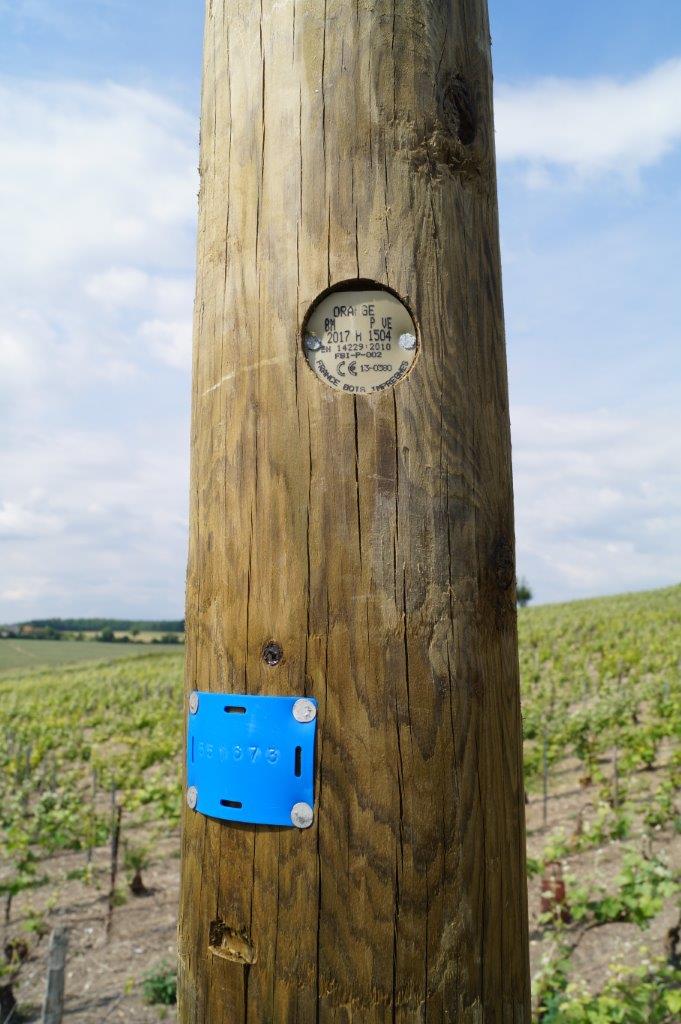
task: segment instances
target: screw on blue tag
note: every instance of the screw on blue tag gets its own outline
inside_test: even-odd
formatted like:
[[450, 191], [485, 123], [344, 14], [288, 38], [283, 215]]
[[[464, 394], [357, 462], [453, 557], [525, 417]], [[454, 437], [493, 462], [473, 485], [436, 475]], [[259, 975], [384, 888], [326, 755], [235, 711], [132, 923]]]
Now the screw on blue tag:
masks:
[[194, 691], [190, 696], [187, 748], [187, 802], [191, 808], [209, 817], [236, 822], [305, 828], [312, 824], [314, 815], [314, 767], [317, 702], [310, 698], [256, 696], [211, 693]]

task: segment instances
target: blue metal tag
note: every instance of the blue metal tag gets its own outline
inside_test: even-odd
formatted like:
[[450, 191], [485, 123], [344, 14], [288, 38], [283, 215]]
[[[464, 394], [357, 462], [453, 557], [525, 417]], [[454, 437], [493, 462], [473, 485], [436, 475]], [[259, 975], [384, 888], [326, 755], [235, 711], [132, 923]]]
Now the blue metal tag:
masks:
[[305, 828], [312, 824], [314, 801], [314, 766], [317, 702], [309, 698], [223, 694], [195, 691], [190, 695], [187, 749], [187, 801], [190, 807], [207, 816], [234, 822]]

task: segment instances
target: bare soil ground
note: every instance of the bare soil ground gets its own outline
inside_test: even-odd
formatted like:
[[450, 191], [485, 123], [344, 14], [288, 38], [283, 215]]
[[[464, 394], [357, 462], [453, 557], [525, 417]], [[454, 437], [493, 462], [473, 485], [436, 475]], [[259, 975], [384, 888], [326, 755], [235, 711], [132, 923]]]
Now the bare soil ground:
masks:
[[[634, 924], [610, 923], [582, 932], [575, 926], [573, 935], [579, 941], [572, 958], [574, 980], [583, 982], [592, 993], [601, 989], [615, 963], [633, 967], [646, 959], [664, 956], [666, 934], [680, 919], [678, 900], [670, 900], [644, 931]], [[568, 837], [574, 833], [579, 819], [588, 820], [597, 800], [596, 787], [581, 787], [578, 762], [571, 760], [562, 763], [555, 773], [551, 785], [546, 829], [543, 825], [543, 798], [532, 794], [526, 808], [528, 856], [540, 859], [550, 836], [560, 830]], [[635, 821], [628, 837], [624, 841], [613, 840], [604, 845], [562, 858], [563, 871], [595, 895], [601, 887], [612, 890], [613, 882], [621, 867], [623, 847], [634, 848], [647, 855], [663, 856], [677, 874], [681, 871], [681, 835], [668, 828], [655, 831], [652, 839], [640, 837], [640, 821]], [[540, 876], [528, 880], [528, 894], [530, 921], [530, 958], [533, 978], [538, 969], [542, 956], [551, 949], [551, 933], [540, 926], [542, 881]], [[650, 772], [639, 772], [631, 784], [638, 792], [635, 802], [642, 810], [648, 792], [658, 786], [662, 772], [659, 768]], [[611, 763], [603, 763], [604, 774], [611, 770]], [[566, 896], [569, 904], [570, 888], [568, 883]]]
[[[134, 897], [129, 891], [126, 878], [121, 876], [119, 888], [126, 901], [114, 910], [111, 938], [107, 940], [106, 933], [109, 851], [105, 848], [96, 851], [93, 860], [93, 882], [87, 886], [82, 880], [68, 880], [68, 875], [85, 865], [84, 853], [70, 854], [50, 859], [44, 866], [51, 884], [18, 897], [13, 904], [11, 935], [28, 939], [33, 947], [29, 959], [23, 966], [15, 993], [23, 1014], [20, 1019], [31, 1024], [39, 1022], [45, 983], [49, 934], [39, 937], [24, 930], [24, 926], [44, 914], [47, 929], [63, 923], [70, 930], [66, 988], [65, 1024], [155, 1024], [158, 1020], [177, 1021], [175, 1007], [155, 1007], [146, 1005], [142, 991], [143, 978], [163, 961], [175, 966], [177, 905], [179, 884], [179, 834], [174, 832], [158, 845], [149, 869], [143, 872], [144, 883], [151, 890], [148, 896]], [[144, 833], [137, 831], [135, 842], [144, 842]]]
[[[49, 884], [16, 897], [12, 909], [12, 922], [5, 934], [25, 938], [32, 948], [15, 989], [25, 1022], [37, 1024], [44, 990], [49, 932], [58, 922], [69, 926], [69, 942], [65, 1024], [152, 1024], [158, 1020], [177, 1021], [176, 1009], [145, 1005], [141, 980], [162, 961], [174, 963], [179, 874], [179, 836], [175, 831], [156, 844], [154, 858], [143, 879], [152, 892], [147, 897], [132, 897], [122, 876], [119, 887], [126, 901], [114, 910], [112, 937], [107, 941], [105, 931], [109, 861], [108, 849], [96, 850], [92, 883], [67, 877], [85, 865], [83, 853], [53, 857], [40, 867], [49, 877]], [[672, 900], [644, 932], [629, 924], [609, 924], [584, 933], [574, 955], [575, 979], [582, 979], [593, 991], [601, 987], [614, 961], [635, 965], [644, 957], [643, 946], [654, 956], [663, 955], [665, 934], [678, 918], [678, 908]], [[542, 796], [532, 795], [527, 807], [528, 854], [540, 858], [550, 834], [561, 828], [570, 836], [581, 813], [587, 817], [595, 796], [593, 788], [580, 788], [576, 762], [565, 762], [552, 776], [547, 829], [543, 828]], [[615, 842], [566, 858], [566, 870], [589, 887], [611, 883], [619, 868], [622, 843]], [[536, 877], [529, 881], [532, 974], [552, 941], [539, 927], [541, 879]], [[681, 866], [681, 837], [669, 830], [658, 832], [652, 842], [652, 853], [664, 851], [671, 865]], [[656, 785], [655, 772], [643, 774], [640, 785], [642, 800], [647, 787]], [[146, 842], [142, 829], [133, 836], [136, 843]], [[34, 928], [44, 923], [45, 933], [39, 937]]]

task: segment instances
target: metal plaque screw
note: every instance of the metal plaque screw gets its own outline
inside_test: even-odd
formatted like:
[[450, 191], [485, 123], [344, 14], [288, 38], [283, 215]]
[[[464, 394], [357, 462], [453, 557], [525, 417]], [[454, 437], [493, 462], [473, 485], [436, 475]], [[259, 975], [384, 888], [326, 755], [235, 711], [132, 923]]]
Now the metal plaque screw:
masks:
[[293, 706], [292, 711], [294, 719], [300, 723], [308, 723], [312, 721], [316, 718], [317, 711], [314, 704], [311, 700], [304, 698], [296, 700]]
[[318, 351], [322, 346], [322, 340], [316, 335], [311, 333], [306, 335], [304, 340], [305, 348], [309, 351]]
[[193, 810], [196, 808], [198, 800], [198, 791], [196, 787], [192, 786], [188, 788], [186, 794], [186, 799], [188, 807]]
[[417, 340], [415, 335], [410, 333], [402, 333], [399, 338], [399, 344], [401, 348], [410, 351], [416, 347], [416, 342]]
[[189, 701], [189, 709], [191, 714], [196, 714], [198, 710], [199, 706], [199, 697], [198, 692], [194, 691], [190, 694]]
[[312, 825], [314, 818], [313, 808], [308, 804], [304, 802], [299, 802], [294, 805], [291, 812], [291, 820], [294, 826], [300, 829], [307, 829]]

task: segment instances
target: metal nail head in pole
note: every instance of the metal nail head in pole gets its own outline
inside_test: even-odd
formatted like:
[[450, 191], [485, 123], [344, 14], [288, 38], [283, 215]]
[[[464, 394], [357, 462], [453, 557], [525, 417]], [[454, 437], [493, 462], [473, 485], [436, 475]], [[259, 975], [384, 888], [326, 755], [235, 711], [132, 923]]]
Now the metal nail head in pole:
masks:
[[312, 825], [314, 818], [313, 808], [308, 804], [304, 802], [299, 802], [294, 805], [291, 812], [291, 819], [292, 823], [296, 828], [303, 829], [307, 829]]
[[198, 791], [196, 787], [190, 786], [187, 790], [186, 795], [186, 799], [188, 807], [193, 810], [196, 808], [198, 800]]
[[411, 333], [402, 333], [399, 338], [399, 344], [402, 349], [409, 351], [413, 350], [416, 346], [416, 342], [417, 340], [415, 335]]
[[194, 691], [190, 694], [189, 701], [189, 709], [191, 714], [196, 714], [198, 710], [199, 706], [199, 696], [198, 692]]
[[294, 703], [292, 711], [294, 719], [300, 723], [308, 723], [312, 721], [316, 718], [317, 710], [315, 705], [311, 700], [304, 698], [300, 698]]
[[310, 333], [305, 336], [304, 342], [305, 348], [309, 351], [318, 351], [322, 346], [322, 341], [316, 334]]

